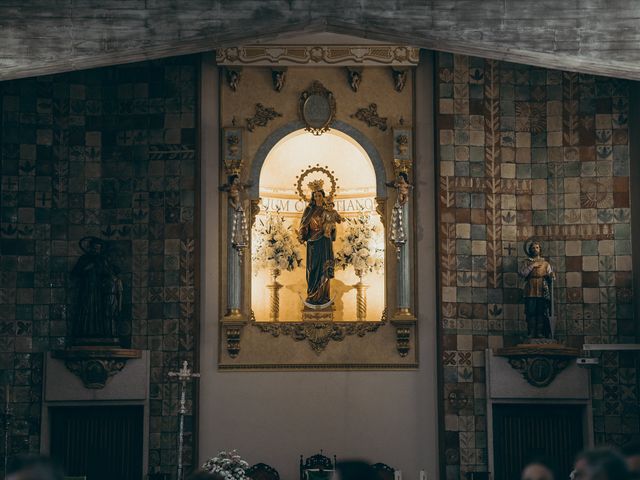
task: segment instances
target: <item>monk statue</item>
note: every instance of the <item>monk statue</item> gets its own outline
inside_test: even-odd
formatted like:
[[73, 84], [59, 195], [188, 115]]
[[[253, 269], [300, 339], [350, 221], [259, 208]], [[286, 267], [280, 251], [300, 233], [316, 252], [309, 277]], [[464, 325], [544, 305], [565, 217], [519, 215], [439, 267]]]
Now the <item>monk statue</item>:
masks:
[[79, 243], [81, 249], [84, 253], [78, 260], [71, 273], [71, 279], [74, 284], [75, 301], [72, 326], [73, 337], [75, 345], [118, 345], [117, 324], [122, 308], [123, 287], [122, 282], [118, 277], [120, 270], [111, 260], [108, 255], [109, 243], [96, 237], [84, 237]]

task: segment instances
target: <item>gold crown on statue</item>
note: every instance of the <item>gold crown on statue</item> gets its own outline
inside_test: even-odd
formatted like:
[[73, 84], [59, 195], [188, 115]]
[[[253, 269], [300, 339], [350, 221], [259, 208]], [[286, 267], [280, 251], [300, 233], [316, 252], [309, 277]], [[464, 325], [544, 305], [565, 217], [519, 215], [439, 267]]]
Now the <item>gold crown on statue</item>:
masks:
[[322, 179], [317, 179], [319, 180], [315, 180], [308, 183], [308, 186], [312, 192], [317, 192], [315, 191], [323, 190], [324, 182]]

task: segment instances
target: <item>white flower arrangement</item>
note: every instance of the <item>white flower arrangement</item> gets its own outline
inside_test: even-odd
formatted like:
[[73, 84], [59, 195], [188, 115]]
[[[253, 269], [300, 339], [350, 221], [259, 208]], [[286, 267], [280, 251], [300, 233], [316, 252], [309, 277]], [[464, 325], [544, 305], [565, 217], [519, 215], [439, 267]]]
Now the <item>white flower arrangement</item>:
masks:
[[361, 276], [368, 272], [370, 273], [381, 271], [384, 265], [384, 250], [379, 245], [383, 245], [382, 236], [377, 225], [371, 223], [371, 217], [362, 211], [357, 217], [348, 219], [343, 244], [335, 256], [336, 262], [336, 266], [345, 269], [349, 266], [353, 266], [358, 276]]
[[285, 219], [277, 213], [267, 215], [266, 220], [259, 219], [255, 232], [252, 256], [253, 265], [256, 272], [263, 269], [272, 272], [277, 270], [282, 271], [286, 270], [291, 271], [300, 266], [302, 261], [302, 257], [296, 245], [291, 225], [285, 225]]
[[214, 457], [207, 460], [202, 466], [202, 470], [212, 474], [217, 474], [229, 480], [250, 480], [246, 475], [246, 470], [249, 466], [247, 462], [242, 459], [234, 449], [231, 452], [221, 451]]

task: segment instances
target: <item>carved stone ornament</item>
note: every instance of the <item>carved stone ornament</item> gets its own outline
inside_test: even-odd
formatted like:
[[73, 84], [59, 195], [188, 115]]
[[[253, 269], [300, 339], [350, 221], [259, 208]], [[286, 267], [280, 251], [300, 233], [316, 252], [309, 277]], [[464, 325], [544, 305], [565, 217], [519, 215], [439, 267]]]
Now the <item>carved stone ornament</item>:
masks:
[[320, 135], [329, 130], [335, 118], [336, 112], [336, 103], [333, 93], [325, 88], [319, 81], [314, 81], [309, 89], [302, 93], [299, 100], [299, 115], [301, 120], [305, 125], [305, 130], [310, 132], [315, 135]]
[[257, 215], [259, 214], [261, 209], [260, 206], [261, 202], [261, 198], [257, 198], [259, 199], [251, 199], [250, 220], [250, 225], [252, 229], [254, 225], [256, 220]]
[[387, 117], [381, 117], [378, 115], [377, 104], [372, 103], [367, 107], [358, 109], [356, 113], [351, 115], [352, 118], [356, 118], [366, 123], [370, 127], [376, 127], [383, 131], [387, 130]]
[[384, 319], [380, 322], [371, 322], [367, 321], [361, 322], [282, 322], [278, 323], [253, 321], [252, 324], [262, 332], [269, 333], [276, 338], [282, 335], [290, 336], [297, 341], [302, 341], [307, 340], [313, 351], [319, 354], [324, 350], [330, 341], [342, 341], [346, 336], [355, 335], [359, 337], [363, 337], [368, 333], [377, 331], [380, 327], [386, 323]]
[[281, 117], [283, 115], [280, 113], [275, 111], [274, 107], [265, 107], [260, 103], [255, 104], [255, 115], [250, 118], [246, 118], [247, 130], [253, 132], [256, 126], [265, 127], [268, 123], [270, 121], [277, 117]]
[[123, 369], [128, 359], [136, 359], [141, 357], [141, 351], [137, 350], [119, 348], [105, 347], [76, 346], [69, 349], [52, 352], [53, 358], [64, 360], [66, 368], [79, 377], [82, 381], [85, 387], [89, 389], [100, 389], [104, 388], [108, 380]]
[[400, 93], [405, 88], [408, 73], [408, 69], [405, 68], [403, 69], [392, 68], [392, 73], [394, 84], [394, 90]]
[[410, 350], [410, 346], [411, 328], [402, 326], [404, 327], [396, 327], [396, 345], [398, 353], [402, 357], [406, 357]]
[[285, 85], [287, 73], [287, 67], [282, 67], [278, 68], [271, 68], [273, 87], [276, 92], [281, 92]]
[[361, 68], [347, 67], [348, 78], [348, 82], [351, 89], [355, 92], [359, 91], [359, 87], [362, 80], [362, 73], [363, 69]]
[[226, 176], [233, 175], [239, 175], [242, 169], [243, 163], [243, 136], [244, 128], [232, 126], [234, 127], [229, 127], [223, 128], [223, 136], [224, 140], [223, 147], [223, 163]]
[[228, 354], [232, 358], [236, 358], [240, 351], [241, 326], [225, 326], [225, 333], [227, 349]]
[[240, 67], [228, 67], [225, 69], [226, 77], [228, 85], [232, 91], [236, 92], [241, 78], [241, 74], [242, 68]]
[[351, 65], [357, 66], [370, 65], [415, 66], [419, 63], [419, 48], [395, 45], [362, 45], [331, 45], [327, 46], [309, 45], [248, 45], [237, 47], [222, 48], [216, 50], [216, 65], [253, 65], [257, 66], [314, 64]]
[[520, 344], [513, 347], [503, 348], [496, 351], [495, 355], [506, 357], [510, 365], [516, 370], [522, 374], [524, 378], [530, 385], [540, 388], [545, 387], [552, 383], [558, 374], [569, 365], [571, 359], [577, 357], [579, 353], [578, 349], [569, 347], [556, 343], [537, 343], [535, 344]]
[[458, 412], [468, 406], [470, 402], [468, 395], [461, 389], [453, 389], [447, 397], [447, 401], [450, 407], [453, 411]]

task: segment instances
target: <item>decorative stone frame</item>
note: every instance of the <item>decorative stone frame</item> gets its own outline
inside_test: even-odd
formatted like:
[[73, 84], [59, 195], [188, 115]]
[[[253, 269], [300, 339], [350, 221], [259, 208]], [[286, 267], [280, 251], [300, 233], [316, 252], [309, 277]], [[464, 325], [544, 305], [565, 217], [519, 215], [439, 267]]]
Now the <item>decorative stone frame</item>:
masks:
[[[385, 312], [380, 322], [341, 321], [256, 322], [251, 309], [251, 264], [247, 260], [231, 267], [229, 256], [221, 255], [221, 314], [228, 312], [220, 321], [218, 367], [225, 370], [240, 369], [381, 369], [416, 368], [418, 355], [416, 342], [417, 322], [407, 308], [398, 308], [399, 293], [395, 286], [402, 283], [409, 291], [403, 297], [409, 297], [412, 306], [415, 299], [413, 284], [413, 267], [415, 256], [413, 249], [415, 225], [409, 224], [410, 240], [406, 246], [409, 263], [398, 262], [395, 250], [388, 242], [388, 230], [395, 194], [386, 183], [394, 178], [393, 153], [391, 148], [381, 154], [377, 145], [367, 134], [345, 121], [336, 119], [329, 127], [348, 136], [358, 143], [370, 159], [375, 173], [375, 186], [377, 209], [385, 226]], [[304, 121], [298, 120], [266, 126], [271, 130], [253, 152], [245, 156], [242, 182], [246, 185], [244, 207], [250, 226], [258, 211], [261, 170], [269, 153], [278, 142], [291, 133], [305, 129]], [[225, 199], [221, 198], [220, 252], [228, 252], [229, 215]], [[223, 299], [240, 298], [239, 309], [230, 309]], [[411, 271], [399, 273], [405, 264]], [[389, 130], [389, 144], [394, 140]]]

